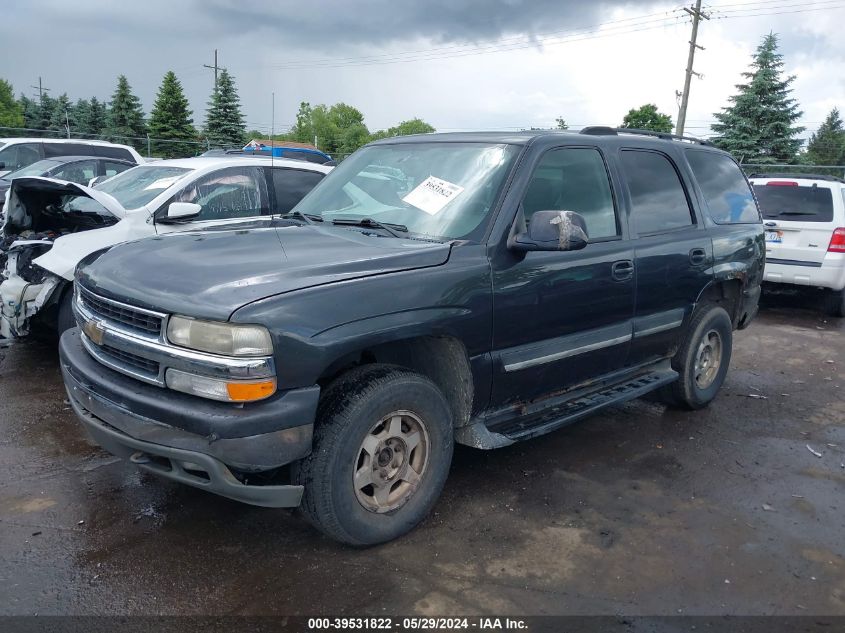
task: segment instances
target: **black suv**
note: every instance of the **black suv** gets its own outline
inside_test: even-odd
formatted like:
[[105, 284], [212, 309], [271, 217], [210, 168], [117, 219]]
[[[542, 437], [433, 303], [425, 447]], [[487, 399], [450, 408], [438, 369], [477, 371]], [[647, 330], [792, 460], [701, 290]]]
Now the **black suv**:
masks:
[[298, 507], [323, 532], [346, 543], [364, 545], [387, 541], [412, 529], [434, 505], [448, 474], [454, 441], [487, 450], [547, 433], [607, 406], [655, 392], [669, 404], [697, 410], [715, 398], [729, 368], [733, 330], [746, 327], [756, 313], [765, 254], [762, 221], [750, 186], [733, 158], [701, 141], [612, 128], [588, 128], [577, 134], [548, 132], [439, 134], [389, 139], [368, 145], [349, 157], [288, 214], [276, 216], [269, 227], [242, 226], [154, 237], [118, 246], [89, 258], [77, 269], [74, 307], [78, 325], [61, 338], [61, 364], [72, 406], [93, 437], [105, 448], [148, 471], [237, 500], [268, 507]]

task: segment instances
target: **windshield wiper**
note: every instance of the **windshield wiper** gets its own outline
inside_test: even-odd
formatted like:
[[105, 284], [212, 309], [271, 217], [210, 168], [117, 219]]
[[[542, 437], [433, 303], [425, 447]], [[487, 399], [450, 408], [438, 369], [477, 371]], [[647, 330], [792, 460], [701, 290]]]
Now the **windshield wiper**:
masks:
[[399, 233], [409, 233], [408, 227], [401, 224], [387, 223], [383, 223], [376, 221], [371, 218], [353, 219], [341, 219], [332, 219], [332, 224], [337, 225], [358, 226], [366, 228], [382, 229], [397, 238], [406, 238]]
[[303, 220], [307, 224], [312, 224], [315, 222], [324, 222], [323, 218], [319, 215], [315, 214], [306, 214], [299, 211], [293, 211], [278, 216], [283, 219], [299, 219]]

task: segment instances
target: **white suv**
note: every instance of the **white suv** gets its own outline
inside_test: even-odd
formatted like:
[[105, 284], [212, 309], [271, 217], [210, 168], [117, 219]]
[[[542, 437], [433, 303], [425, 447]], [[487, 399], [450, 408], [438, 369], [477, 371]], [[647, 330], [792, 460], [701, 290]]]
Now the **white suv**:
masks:
[[830, 176], [786, 174], [751, 175], [751, 180], [765, 224], [767, 253], [764, 280], [768, 282], [826, 289], [826, 309], [832, 316], [845, 316], [845, 181]]
[[210, 228], [235, 223], [268, 224], [273, 214], [287, 214], [333, 167], [295, 160], [227, 156], [216, 158], [198, 158], [163, 160], [131, 168], [93, 188], [66, 181], [37, 177], [16, 178], [7, 193], [5, 220], [0, 222], [0, 340], [28, 335], [33, 317], [61, 331], [73, 326], [70, 292], [75, 266], [90, 253], [127, 241], [170, 232]]

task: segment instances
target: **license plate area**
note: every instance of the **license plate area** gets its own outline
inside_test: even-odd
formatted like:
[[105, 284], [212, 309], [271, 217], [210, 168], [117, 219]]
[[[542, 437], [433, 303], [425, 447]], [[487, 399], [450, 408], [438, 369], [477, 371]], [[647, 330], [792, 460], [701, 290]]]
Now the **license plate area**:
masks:
[[779, 244], [783, 242], [783, 231], [777, 230], [765, 230], [765, 242], [773, 244]]

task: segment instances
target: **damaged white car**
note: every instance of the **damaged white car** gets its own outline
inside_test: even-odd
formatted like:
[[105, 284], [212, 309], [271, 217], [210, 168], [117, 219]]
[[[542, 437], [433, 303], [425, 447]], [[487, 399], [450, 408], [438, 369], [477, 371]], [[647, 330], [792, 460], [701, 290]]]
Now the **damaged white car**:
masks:
[[95, 188], [48, 178], [15, 178], [7, 195], [4, 215], [0, 228], [0, 340], [26, 336], [36, 324], [61, 332], [73, 326], [71, 307], [73, 273], [77, 264], [87, 255], [116, 244], [156, 234], [266, 218], [275, 213], [286, 213], [330, 171], [331, 167], [295, 160], [235, 157], [231, 158], [197, 158], [159, 161], [130, 169], [102, 183]]

